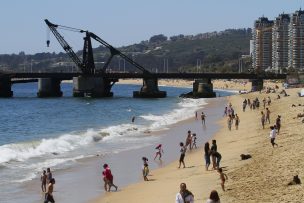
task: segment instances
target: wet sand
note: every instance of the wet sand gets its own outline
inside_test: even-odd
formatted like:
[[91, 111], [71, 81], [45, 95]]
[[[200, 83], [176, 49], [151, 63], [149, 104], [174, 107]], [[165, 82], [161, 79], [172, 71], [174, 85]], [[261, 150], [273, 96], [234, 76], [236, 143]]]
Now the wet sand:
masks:
[[[235, 130], [234, 125], [232, 131], [229, 131], [226, 126], [226, 118], [222, 119], [220, 123], [222, 127], [218, 133], [213, 138], [217, 140], [218, 150], [222, 155], [221, 165], [230, 179], [225, 183], [227, 191], [223, 192], [220, 185], [219, 174], [215, 171], [206, 171], [204, 167], [203, 154], [203, 147], [197, 150], [186, 154], [185, 162], [188, 167], [185, 169], [177, 169], [178, 162], [176, 161], [162, 168], [151, 171], [151, 178], [155, 181], [147, 182], [142, 181], [124, 188], [120, 192], [108, 193], [93, 201], [98, 203], [141, 202], [149, 203], [162, 202], [173, 202], [176, 194], [179, 190], [179, 183], [186, 182], [188, 189], [193, 192], [196, 202], [205, 202], [207, 199], [212, 189], [216, 189], [219, 193], [222, 202], [303, 202], [304, 194], [303, 185], [287, 186], [288, 182], [292, 180], [293, 176], [298, 174], [303, 183], [304, 177], [303, 169], [304, 167], [304, 158], [303, 140], [304, 124], [296, 117], [298, 113], [303, 113], [304, 99], [297, 96], [298, 89], [285, 90], [291, 95], [277, 100], [277, 93], [265, 94], [255, 93], [233, 96], [228, 98], [233, 105], [237, 113], [240, 117], [240, 125], [239, 130]], [[261, 102], [263, 98], [269, 96], [272, 98], [272, 103], [269, 107], [271, 112], [271, 124], [266, 124], [266, 128], [262, 129], [260, 121], [260, 111], [264, 109], [261, 106], [259, 110], [251, 110], [247, 108], [246, 112], [242, 112], [241, 108], [244, 98], [248, 98], [252, 99], [258, 97]], [[270, 143], [269, 134], [269, 126], [274, 124], [277, 115], [282, 115], [282, 126], [281, 131], [276, 140], [279, 145], [279, 148], [273, 148]], [[251, 159], [241, 161], [240, 154], [251, 154]], [[292, 104], [301, 104], [301, 106], [291, 107]], [[187, 127], [181, 130], [181, 132], [186, 131]]]
[[[197, 134], [197, 146], [201, 145], [213, 135], [219, 128], [217, 121], [221, 118], [223, 107], [226, 103], [226, 98], [218, 98], [216, 99], [206, 99], [208, 104], [203, 106], [204, 111], [208, 117], [207, 122], [208, 128], [203, 128], [200, 120], [190, 119], [180, 122], [169, 127], [169, 130], [154, 132], [147, 136], [158, 136], [160, 140], [153, 143], [148, 147], [125, 151], [120, 153], [101, 156], [77, 160], [77, 165], [65, 170], [56, 170], [52, 173], [56, 180], [54, 195], [56, 202], [65, 202], [82, 203], [96, 198], [104, 193], [102, 177], [101, 179], [102, 166], [105, 162], [109, 164], [114, 175], [114, 181], [119, 187], [119, 192], [124, 190], [127, 185], [133, 184], [142, 180], [141, 172], [142, 162], [141, 157], [145, 156], [149, 158], [149, 166], [151, 170], [165, 167], [179, 157], [179, 147], [178, 145], [180, 141], [185, 141], [187, 130], [190, 129]], [[39, 195], [40, 189], [40, 181], [36, 179], [21, 186], [27, 193], [23, 195], [31, 202], [36, 203], [43, 201], [43, 194]], [[163, 143], [165, 152], [161, 162], [157, 160], [153, 161], [155, 153], [155, 146], [160, 143]], [[154, 179], [153, 176], [148, 178]], [[155, 183], [157, 178], [155, 176]]]

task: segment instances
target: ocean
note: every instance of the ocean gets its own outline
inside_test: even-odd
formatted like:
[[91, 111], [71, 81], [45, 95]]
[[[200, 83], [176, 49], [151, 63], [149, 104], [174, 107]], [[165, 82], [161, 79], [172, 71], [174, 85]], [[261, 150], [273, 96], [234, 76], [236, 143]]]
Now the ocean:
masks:
[[[54, 170], [63, 170], [77, 167], [78, 160], [99, 156], [108, 156], [126, 151], [149, 146], [158, 142], [160, 138], [156, 136], [151, 136], [150, 133], [167, 129], [172, 125], [180, 121], [192, 118], [197, 109], [207, 104], [206, 99], [187, 99], [177, 97], [182, 93], [189, 92], [191, 88], [182, 88], [161, 86], [161, 90], [167, 91], [167, 97], [159, 99], [132, 99], [132, 92], [140, 89], [140, 85], [123, 85], [117, 84], [113, 86], [114, 97], [101, 99], [83, 98], [72, 98], [72, 84], [63, 83], [61, 87], [64, 95], [62, 98], [36, 98], [37, 83], [17, 84], [13, 86], [14, 98], [0, 99], [1, 114], [0, 119], [0, 150], [0, 202], [16, 202], [11, 198], [23, 190], [20, 185], [38, 177], [43, 169], [50, 167]], [[231, 95], [233, 92], [218, 91], [221, 96]], [[135, 115], [135, 123], [130, 122]]]

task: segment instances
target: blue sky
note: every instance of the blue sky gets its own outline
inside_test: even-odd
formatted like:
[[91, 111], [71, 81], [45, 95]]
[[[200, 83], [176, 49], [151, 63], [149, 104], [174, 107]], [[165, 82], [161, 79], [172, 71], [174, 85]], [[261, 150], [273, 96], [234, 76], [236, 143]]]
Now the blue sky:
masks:
[[[220, 31], [229, 28], [237, 28], [252, 27], [254, 20], [263, 15], [272, 19], [282, 12], [291, 13], [300, 8], [304, 8], [304, 0], [202, 0], [106, 0], [1, 0], [0, 9], [0, 23], [1, 27], [0, 38], [0, 54], [18, 53], [23, 50], [28, 54], [40, 52], [59, 52], [63, 50], [51, 33], [51, 48], [46, 48], [46, 26], [43, 20], [46, 18], [55, 23], [72, 27], [90, 30], [111, 44], [115, 46], [127, 45], [145, 40], [156, 34], [164, 34], [168, 36], [180, 34], [194, 34], [212, 31]], [[82, 34], [64, 33], [65, 39], [69, 42], [75, 50], [81, 49], [82, 45]]]

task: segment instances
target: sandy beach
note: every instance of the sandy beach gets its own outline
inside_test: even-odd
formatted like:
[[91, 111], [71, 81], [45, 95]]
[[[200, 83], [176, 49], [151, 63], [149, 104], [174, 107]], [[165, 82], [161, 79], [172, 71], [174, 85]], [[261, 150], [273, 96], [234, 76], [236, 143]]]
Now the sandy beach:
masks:
[[[216, 89], [221, 89], [226, 90], [224, 89], [231, 90], [235, 90], [250, 91], [251, 89], [251, 84], [252, 83], [247, 80], [223, 80], [215, 79], [217, 80], [212, 80], [213, 86]], [[193, 85], [194, 80], [188, 80], [178, 79], [172, 80], [160, 79], [158, 82], [159, 86], [163, 86], [182, 87], [192, 87]], [[117, 83], [122, 84], [142, 84], [142, 80], [140, 79], [122, 79]], [[271, 81], [265, 80], [264, 82], [264, 86], [271, 87], [273, 88], [276, 84], [277, 85], [281, 86], [281, 81]]]
[[[210, 191], [214, 189], [218, 191], [222, 202], [301, 202], [304, 198], [303, 185], [286, 186], [292, 180], [294, 175], [298, 175], [302, 181], [304, 177], [303, 172], [304, 164], [303, 157], [304, 153], [303, 146], [303, 136], [304, 125], [301, 118], [296, 118], [298, 113], [303, 113], [304, 102], [303, 98], [298, 97], [297, 93], [300, 89], [289, 89], [285, 91], [291, 96], [278, 98], [276, 100], [278, 93], [265, 94], [253, 93], [228, 97], [227, 103], [231, 102], [236, 112], [240, 118], [240, 125], [239, 130], [235, 130], [234, 125], [232, 131], [227, 130], [226, 116], [220, 121], [221, 129], [213, 138], [217, 140], [218, 150], [222, 155], [221, 165], [229, 179], [226, 183], [226, 192], [221, 191], [219, 176], [216, 171], [206, 171], [204, 165], [203, 148], [191, 152], [187, 152], [185, 160], [187, 168], [183, 169], [177, 169], [178, 163], [179, 162], [175, 161], [165, 167], [151, 171], [149, 178], [154, 180], [147, 182], [142, 181], [123, 188], [118, 192], [108, 193], [93, 201], [99, 203], [140, 202], [151, 203], [158, 202], [162, 203], [170, 202], [174, 202], [176, 193], [179, 191], [179, 184], [185, 182], [189, 190], [194, 194], [196, 202], [205, 202], [208, 198]], [[260, 121], [260, 111], [265, 109], [261, 106], [259, 110], [251, 110], [247, 107], [246, 112], [242, 112], [242, 102], [244, 98], [248, 98], [252, 100], [257, 97], [262, 101], [264, 97], [269, 97], [273, 100], [269, 108], [271, 112], [271, 124], [266, 124], [265, 129], [262, 129]], [[270, 143], [269, 134], [270, 131], [269, 126], [274, 124], [277, 115], [282, 115], [282, 126], [281, 131], [276, 140], [280, 147], [273, 148]], [[241, 161], [240, 154], [249, 154], [253, 157], [247, 160]], [[293, 103], [297, 107], [291, 107]]]

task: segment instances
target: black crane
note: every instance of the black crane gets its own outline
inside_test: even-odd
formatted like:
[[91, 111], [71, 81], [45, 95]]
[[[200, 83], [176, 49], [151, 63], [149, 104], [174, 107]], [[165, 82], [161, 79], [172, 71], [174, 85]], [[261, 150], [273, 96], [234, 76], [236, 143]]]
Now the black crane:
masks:
[[[53, 24], [49, 20], [45, 19], [47, 25], [61, 45], [75, 64], [79, 67], [83, 74], [94, 74], [98, 72], [95, 68], [91, 38], [92, 38], [110, 50], [111, 55], [104, 65], [100, 71], [101, 73], [105, 73], [107, 68], [109, 65], [112, 59], [115, 55], [118, 55], [143, 72], [147, 77], [151, 77], [152, 73], [151, 73], [142, 66], [134, 61], [130, 58], [99, 37], [95, 34], [91, 32], [80, 29], [59, 25]], [[71, 47], [65, 40], [61, 34], [57, 30], [58, 28], [81, 33], [85, 33], [84, 41], [83, 56], [82, 62]], [[50, 41], [47, 39], [47, 46], [49, 46]]]

